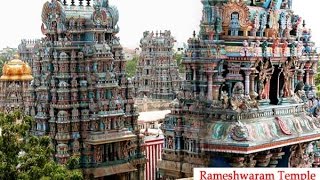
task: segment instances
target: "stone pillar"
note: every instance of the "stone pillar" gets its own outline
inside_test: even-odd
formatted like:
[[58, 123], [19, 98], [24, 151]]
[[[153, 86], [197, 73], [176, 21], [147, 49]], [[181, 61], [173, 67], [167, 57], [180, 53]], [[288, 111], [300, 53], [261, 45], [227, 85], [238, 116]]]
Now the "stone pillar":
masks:
[[249, 95], [250, 91], [250, 78], [251, 70], [244, 70], [245, 74], [245, 95]]
[[310, 85], [310, 69], [306, 69], [305, 72], [306, 70], [306, 83], [304, 83]]
[[299, 70], [297, 74], [297, 81], [299, 82], [303, 82], [303, 78], [304, 72], [303, 70]]
[[194, 95], [195, 97], [197, 93], [196, 90], [196, 82], [195, 84], [196, 78], [196, 69], [195, 65], [192, 65], [193, 73], [193, 79], [192, 79], [194, 83], [193, 84]]
[[290, 77], [290, 82], [292, 87], [291, 88], [294, 92], [295, 88], [294, 77], [292, 77], [291, 79]]
[[119, 175], [120, 176], [119, 179], [122, 180], [126, 180], [127, 179], [126, 176], [128, 174], [124, 173]]
[[271, 76], [267, 76], [266, 81], [265, 91], [266, 99], [271, 99], [269, 98], [270, 88], [270, 84]]
[[254, 93], [255, 91], [255, 77], [258, 76], [254, 74], [250, 74], [250, 93], [249, 91], [250, 96], [256, 94]]
[[208, 92], [207, 96], [209, 97], [206, 97], [210, 100], [213, 100], [213, 94], [212, 91], [213, 93], [212, 89], [213, 91], [212, 87], [213, 89], [212, 85], [213, 87], [212, 81], [213, 83], [213, 76], [212, 78], [213, 73], [209, 72], [207, 73], [208, 77]]
[[213, 90], [212, 95], [212, 99], [215, 100], [219, 100], [219, 90], [221, 85], [217, 84], [214, 84], [212, 87]]
[[315, 74], [313, 70], [312, 69], [309, 73], [310, 75], [309, 80], [310, 86], [314, 87], [315, 85], [314, 76]]
[[248, 32], [246, 28], [243, 32], [244, 36], [247, 37], [248, 36]]
[[196, 79], [196, 69], [195, 65], [192, 65], [193, 73], [193, 81], [197, 80]]
[[180, 141], [181, 137], [179, 137], [181, 136], [177, 137], [177, 150], [180, 150], [181, 149], [180, 145]]

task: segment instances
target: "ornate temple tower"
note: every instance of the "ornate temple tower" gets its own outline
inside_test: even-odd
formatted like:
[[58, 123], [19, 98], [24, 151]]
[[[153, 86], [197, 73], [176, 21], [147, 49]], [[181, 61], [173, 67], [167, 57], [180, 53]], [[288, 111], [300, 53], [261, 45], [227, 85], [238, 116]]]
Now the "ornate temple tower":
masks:
[[25, 111], [30, 104], [30, 100], [29, 85], [33, 78], [31, 74], [31, 70], [30, 66], [26, 63], [18, 59], [18, 56], [15, 56], [14, 59], [9, 61], [3, 65], [3, 71], [2, 69], [3, 74], [0, 78], [0, 111], [5, 112], [15, 111], [16, 110]]
[[145, 161], [140, 148], [142, 140], [137, 127], [137, 114], [133, 103], [132, 94], [133, 86], [125, 76], [125, 61], [123, 57], [122, 48], [116, 35], [119, 31], [118, 22], [119, 16], [117, 8], [109, 5], [107, 0], [95, 1], [92, 5], [90, 0], [76, 2], [72, 0], [70, 5], [65, 1], [52, 0], [43, 4], [41, 29], [46, 38], [41, 39], [41, 44], [37, 49], [33, 63], [35, 78], [32, 86], [33, 94], [32, 99], [34, 103], [29, 112], [34, 117], [36, 122], [33, 127], [33, 132], [38, 135], [48, 135], [52, 138], [55, 149], [55, 157], [58, 162], [64, 164], [70, 156], [80, 156], [81, 164], [87, 178], [92, 177], [99, 179], [106, 177], [112, 179], [143, 179], [143, 169]]
[[18, 47], [18, 52], [21, 59], [31, 65], [33, 64], [33, 60], [35, 53], [34, 55], [34, 50], [37, 49], [39, 44], [40, 44], [40, 40], [38, 39], [32, 40], [28, 39], [22, 39], [21, 42]]
[[171, 34], [171, 32], [166, 30], [164, 33], [158, 33], [154, 34], [153, 32], [145, 31], [143, 37], [140, 42], [140, 46], [142, 51], [140, 55], [139, 61], [137, 67], [137, 73], [135, 77], [135, 90], [137, 97], [142, 97], [147, 96], [156, 99], [164, 99], [171, 100], [175, 98], [176, 94], [181, 88], [181, 79], [179, 75], [177, 64], [173, 57], [174, 56], [173, 47], [175, 41]]
[[203, 6], [203, 15], [198, 36], [194, 33], [193, 37], [188, 40], [189, 47], [183, 61], [186, 68], [186, 81], [183, 85], [183, 89], [178, 95], [178, 99], [172, 103], [172, 112], [167, 117], [162, 127], [165, 138], [162, 160], [158, 166], [159, 172], [163, 179], [173, 179], [192, 176], [193, 167], [319, 167], [318, 144], [320, 127], [319, 108], [314, 97], [314, 76], [317, 70], [319, 57], [313, 49], [314, 43], [310, 41], [311, 31], [307, 29], [299, 16], [294, 14], [288, 1], [277, 0], [253, 1], [202, 0]]

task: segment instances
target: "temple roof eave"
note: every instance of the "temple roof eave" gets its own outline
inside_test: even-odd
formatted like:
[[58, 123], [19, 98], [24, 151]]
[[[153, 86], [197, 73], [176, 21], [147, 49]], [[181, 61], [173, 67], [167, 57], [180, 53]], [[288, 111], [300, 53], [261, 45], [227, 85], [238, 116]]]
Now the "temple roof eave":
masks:
[[214, 144], [204, 143], [200, 146], [203, 151], [216, 152], [229, 153], [246, 154], [250, 154], [264, 151], [273, 149], [292, 145], [319, 140], [320, 136], [319, 132], [316, 133], [312, 135], [302, 136], [296, 136], [289, 139], [287, 139], [279, 141], [272, 141], [257, 145], [241, 144], [235, 144], [237, 143], [231, 144], [224, 144], [220, 143]]
[[209, 125], [208, 133], [202, 136], [202, 147], [204, 151], [225, 152], [247, 154], [290, 145], [317, 140], [320, 140], [320, 128], [319, 119], [309, 117], [304, 113], [299, 115], [292, 115], [280, 116], [265, 118], [246, 119], [237, 121], [237, 123], [232, 123], [225, 121], [217, 121]]
[[30, 75], [24, 75], [20, 76], [16, 75], [10, 76], [4, 75], [0, 77], [0, 81], [32, 81], [33, 79], [34, 78]]

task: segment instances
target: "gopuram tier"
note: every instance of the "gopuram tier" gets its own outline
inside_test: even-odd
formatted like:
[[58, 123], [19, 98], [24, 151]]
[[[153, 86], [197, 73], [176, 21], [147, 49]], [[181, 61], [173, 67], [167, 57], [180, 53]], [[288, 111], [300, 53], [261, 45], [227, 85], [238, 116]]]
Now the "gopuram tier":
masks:
[[136, 96], [139, 98], [147, 97], [149, 98], [156, 99], [173, 100], [176, 96], [181, 87], [181, 79], [179, 75], [177, 63], [174, 58], [174, 53], [173, 49], [175, 40], [170, 31], [166, 30], [166, 31], [158, 33], [151, 32], [147, 31], [143, 33], [143, 37], [140, 42], [141, 53], [139, 59], [137, 67], [137, 72], [134, 78], [135, 90]]
[[5, 63], [2, 68], [2, 75], [0, 78], [0, 111], [3, 112], [10, 113], [8, 112], [20, 111], [24, 112], [30, 105], [31, 96], [30, 91], [30, 83], [33, 79], [32, 75], [31, 68], [28, 63], [24, 62], [17, 57], [16, 55], [13, 59]]
[[141, 149], [142, 138], [137, 127], [137, 114], [132, 96], [133, 84], [125, 77], [125, 69], [126, 63], [124, 59], [119, 39], [116, 35], [119, 31], [118, 23], [119, 15], [117, 8], [109, 5], [108, 0], [94, 1], [89, 0], [69, 1], [52, 0], [43, 4], [41, 30], [45, 36], [35, 50], [35, 57], [33, 61], [34, 80], [32, 84], [32, 105], [29, 110], [29, 114], [35, 118], [35, 123], [32, 130], [37, 136], [48, 135], [52, 138], [52, 144], [55, 149], [55, 160], [64, 165], [71, 156], [80, 156], [80, 164], [85, 174], [85, 179], [143, 179], [145, 159]]
[[311, 40], [311, 30], [306, 28], [305, 23], [299, 15], [294, 14], [291, 8], [293, 1], [271, 0], [242, 0], [238, 1], [226, 0], [202, 0], [203, 8], [203, 16], [201, 21], [199, 34], [194, 33], [193, 37], [188, 40], [188, 47], [183, 61], [186, 71], [186, 80], [183, 84], [177, 98], [172, 104], [172, 109], [161, 128], [164, 132], [165, 142], [162, 158], [158, 166], [160, 176], [164, 179], [173, 179], [193, 176], [193, 168], [198, 167], [318, 167], [319, 163], [318, 142], [320, 138], [320, 120], [318, 116], [318, 107], [315, 97], [315, 76], [317, 69], [319, 57], [314, 50], [314, 44]]
[[21, 59], [31, 65], [33, 64], [33, 59], [35, 55], [34, 50], [39, 46], [40, 40], [38, 39], [22, 39], [21, 42], [18, 47], [18, 52]]

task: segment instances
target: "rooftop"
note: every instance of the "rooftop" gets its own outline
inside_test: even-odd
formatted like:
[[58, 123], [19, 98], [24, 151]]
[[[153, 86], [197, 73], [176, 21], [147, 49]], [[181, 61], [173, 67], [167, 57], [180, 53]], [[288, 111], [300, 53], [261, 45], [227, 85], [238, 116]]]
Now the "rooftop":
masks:
[[160, 120], [163, 120], [167, 114], [168, 114], [172, 111], [168, 110], [165, 110], [161, 111], [157, 111], [141, 112], [139, 113], [138, 122], [152, 122]]
[[11, 60], [3, 65], [3, 71], [2, 69], [3, 74], [0, 78], [0, 80], [5, 81], [22, 81], [31, 80], [33, 79], [31, 71], [31, 67], [27, 63], [20, 60], [18, 56], [15, 56], [13, 60]]

